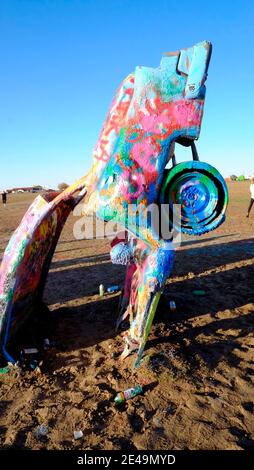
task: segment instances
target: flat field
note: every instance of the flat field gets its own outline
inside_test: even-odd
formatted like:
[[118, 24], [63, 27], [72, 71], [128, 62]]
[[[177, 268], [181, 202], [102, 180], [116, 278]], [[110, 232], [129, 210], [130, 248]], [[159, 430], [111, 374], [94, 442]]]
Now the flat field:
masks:
[[[254, 292], [253, 288], [254, 270], [254, 208], [249, 220], [246, 215], [249, 198], [249, 184], [245, 182], [229, 182], [230, 201], [226, 221], [219, 229], [200, 238], [184, 237], [181, 246], [177, 251], [173, 270], [158, 308], [142, 364], [136, 372], [132, 371], [133, 355], [121, 363], [116, 354], [122, 346], [121, 334], [115, 334], [115, 326], [119, 293], [98, 297], [99, 284], [123, 286], [125, 269], [110, 264], [108, 240], [75, 240], [72, 227], [79, 219], [71, 214], [64, 229], [53, 259], [45, 290], [44, 299], [52, 312], [55, 328], [52, 334], [57, 346], [45, 355], [41, 373], [12, 371], [0, 375], [0, 447], [18, 449], [119, 449], [123, 450], [212, 449], [254, 449]], [[35, 195], [20, 194], [9, 196], [7, 207], [0, 206], [0, 258], [10, 237]], [[144, 386], [144, 394], [129, 401], [120, 409], [114, 403], [115, 393], [139, 383]], [[47, 426], [47, 435], [41, 439], [36, 436], [36, 428], [42, 424]], [[83, 430], [83, 438], [77, 441], [73, 438], [73, 430]], [[177, 312], [170, 312], [169, 302], [172, 298], [176, 302]], [[206, 295], [196, 296], [194, 290], [204, 290]]]

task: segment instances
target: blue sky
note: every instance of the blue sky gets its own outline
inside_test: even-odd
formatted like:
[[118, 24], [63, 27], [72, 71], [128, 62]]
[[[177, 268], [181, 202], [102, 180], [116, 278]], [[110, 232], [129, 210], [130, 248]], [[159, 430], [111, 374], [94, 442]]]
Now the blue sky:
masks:
[[[85, 173], [91, 165], [93, 149], [114, 93], [124, 77], [134, 69], [136, 65], [158, 66], [163, 52], [176, 50], [206, 39], [213, 43], [213, 56], [210, 64], [205, 111], [200, 139], [197, 144], [201, 159], [215, 165], [224, 175], [254, 172], [253, 149], [254, 70], [253, 47], [254, 2], [245, 0], [227, 1], [153, 0], [0, 0], [0, 34], [1, 56], [0, 93], [0, 188], [38, 184], [54, 187], [61, 181], [71, 182]], [[190, 158], [188, 150], [182, 149], [179, 153], [179, 161]]]

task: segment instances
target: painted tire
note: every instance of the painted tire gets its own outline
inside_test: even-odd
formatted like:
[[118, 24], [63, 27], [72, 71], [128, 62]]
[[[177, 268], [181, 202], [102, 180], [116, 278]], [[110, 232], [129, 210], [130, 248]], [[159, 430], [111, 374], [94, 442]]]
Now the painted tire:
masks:
[[[191, 235], [201, 235], [217, 228], [225, 219], [225, 214], [228, 202], [228, 191], [224, 179], [216, 169], [207, 163], [198, 161], [189, 161], [178, 164], [170, 170], [164, 178], [160, 195], [160, 203], [165, 205], [162, 209], [162, 214], [169, 219], [169, 224], [170, 230], [173, 226], [173, 213], [174, 215], [174, 228], [184, 233]], [[175, 207], [172, 206], [178, 203], [181, 207], [181, 211]]]

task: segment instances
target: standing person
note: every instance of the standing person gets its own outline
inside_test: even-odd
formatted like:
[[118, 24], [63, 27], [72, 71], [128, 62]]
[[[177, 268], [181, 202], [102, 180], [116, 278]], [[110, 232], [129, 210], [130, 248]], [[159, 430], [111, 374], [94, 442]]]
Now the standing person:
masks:
[[249, 217], [250, 212], [253, 204], [254, 202], [254, 179], [252, 176], [251, 181], [250, 188], [251, 198], [247, 213], [246, 217]]
[[4, 205], [5, 206], [7, 202], [7, 195], [6, 191], [3, 191], [2, 194], [2, 202]]

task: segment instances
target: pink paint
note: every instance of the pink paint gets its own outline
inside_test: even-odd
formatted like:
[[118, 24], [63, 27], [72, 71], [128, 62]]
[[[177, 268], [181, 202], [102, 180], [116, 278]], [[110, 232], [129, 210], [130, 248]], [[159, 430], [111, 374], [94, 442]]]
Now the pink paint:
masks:
[[170, 118], [168, 115], [164, 114], [160, 115], [154, 113], [150, 115], [144, 115], [140, 122], [141, 122], [141, 126], [145, 132], [150, 132], [156, 134], [161, 134], [163, 128], [167, 128], [170, 122]]
[[156, 167], [156, 162], [158, 155], [158, 146], [152, 137], [149, 137], [144, 140], [140, 142], [136, 142], [133, 146], [131, 152], [131, 157], [134, 161], [138, 163], [140, 167], [142, 167], [144, 174], [146, 185], [156, 180], [158, 173]]

